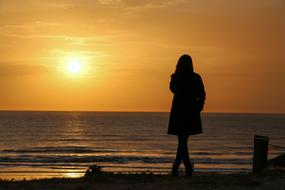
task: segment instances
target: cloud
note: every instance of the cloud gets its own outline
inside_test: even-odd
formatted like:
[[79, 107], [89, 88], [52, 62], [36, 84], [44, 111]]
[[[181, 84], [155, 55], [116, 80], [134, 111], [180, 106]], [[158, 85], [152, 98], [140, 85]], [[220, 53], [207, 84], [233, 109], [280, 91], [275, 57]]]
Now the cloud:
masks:
[[49, 71], [47, 67], [45, 67], [42, 65], [30, 65], [10, 63], [9, 62], [5, 63], [1, 62], [3, 63], [0, 63], [0, 76], [1, 78], [14, 77], [24, 76], [35, 75], [46, 73]]
[[109, 55], [103, 52], [95, 51], [68, 51], [61, 49], [57, 48], [50, 50], [50, 54], [53, 55], [63, 57], [78, 55], [79, 55], [83, 56], [87, 58], [98, 57], [105, 57]]
[[48, 23], [40, 21], [38, 21], [34, 24], [26, 25], [5, 25], [1, 27], [0, 28], [0, 37], [10, 37], [14, 38], [31, 39], [49, 39], [62, 40], [74, 45], [81, 45], [96, 44], [100, 44], [102, 45], [110, 43], [112, 40], [112, 36], [110, 35], [106, 35], [94, 34], [94, 36], [89, 35], [89, 36], [78, 35], [78, 36], [73, 35], [55, 34], [43, 33], [42, 30], [48, 30], [48, 28], [61, 26], [57, 23]]
[[100, 3], [106, 5], [119, 5], [129, 7], [149, 7], [147, 8], [156, 7], [160, 7], [169, 6], [180, 3], [185, 2], [185, 0], [158, 0], [160, 1], [154, 0], [143, 0], [145, 1], [139, 0], [98, 0], [99, 2]]
[[155, 7], [170, 6], [178, 3], [185, 2], [187, 1], [185, 0], [47, 0], [43, 1], [35, 0], [1, 0], [0, 3], [0, 8], [1, 12], [15, 12], [31, 10], [40, 10], [63, 9], [68, 9], [74, 7], [82, 6], [85, 7], [108, 6], [109, 8], [114, 7], [123, 7], [127, 8], [134, 7]]
[[1, 26], [0, 27], [0, 38], [1, 36], [8, 37], [19, 37], [28, 38], [33, 35], [35, 35], [41, 31], [44, 31], [48, 29], [50, 30], [61, 26], [61, 24], [53, 22], [46, 22], [40, 21], [36, 21], [28, 24], [5, 24]]
[[26, 1], [20, 0], [0, 0], [0, 9], [2, 13], [15, 12], [20, 12], [30, 10], [41, 10], [60, 9], [65, 9], [69, 7], [71, 5], [65, 0], [47, 0], [43, 1], [35, 0], [24, 0]]

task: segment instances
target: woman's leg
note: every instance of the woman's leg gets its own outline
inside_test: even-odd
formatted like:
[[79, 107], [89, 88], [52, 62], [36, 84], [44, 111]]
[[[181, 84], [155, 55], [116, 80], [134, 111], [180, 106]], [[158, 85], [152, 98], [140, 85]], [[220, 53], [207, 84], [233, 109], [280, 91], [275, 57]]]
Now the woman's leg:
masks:
[[188, 143], [189, 135], [185, 135], [181, 134], [183, 135], [178, 135], [178, 141], [177, 152], [175, 162], [173, 165], [172, 175], [178, 175], [178, 169], [182, 161], [183, 160], [185, 167], [186, 171], [186, 175], [192, 175], [189, 173], [192, 173], [192, 169], [189, 156], [188, 147]]
[[183, 142], [182, 142], [183, 140], [182, 135], [178, 135], [178, 142], [177, 149], [176, 158], [174, 163], [174, 167], [176, 168], [180, 168], [179, 167], [182, 161], [183, 157]]
[[180, 165], [182, 161], [183, 156], [181, 155], [183, 154], [182, 151], [182, 144], [180, 135], [178, 135], [178, 140], [177, 149], [176, 158], [172, 168], [172, 176], [178, 176], [178, 172], [179, 174], [178, 170]]
[[185, 169], [185, 173], [187, 176], [191, 176], [193, 171], [192, 170], [192, 166], [190, 161], [188, 147], [188, 143], [189, 135], [184, 135], [183, 137], [182, 135], [180, 142], [181, 140], [182, 154], [182, 159], [184, 163]]
[[188, 147], [188, 143], [189, 135], [178, 135], [178, 142], [176, 158], [174, 164], [173, 163], [172, 174], [174, 176], [178, 176], [178, 170], [180, 165], [182, 161], [183, 160], [185, 168], [185, 174], [189, 176], [193, 175], [192, 174], [192, 167], [190, 161]]
[[188, 145], [187, 145], [188, 143], [189, 135], [179, 135], [178, 138], [178, 147], [177, 152], [179, 152], [179, 156], [177, 161], [181, 161], [178, 163], [180, 164], [182, 160], [183, 160], [185, 167], [185, 168], [191, 166], [190, 161], [188, 149]]

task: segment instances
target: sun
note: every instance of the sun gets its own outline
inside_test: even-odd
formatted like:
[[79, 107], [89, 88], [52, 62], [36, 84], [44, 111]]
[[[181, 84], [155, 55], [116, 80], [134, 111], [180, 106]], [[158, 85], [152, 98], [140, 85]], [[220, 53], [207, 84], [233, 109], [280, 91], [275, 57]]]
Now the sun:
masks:
[[80, 60], [81, 59], [76, 58], [72, 58], [68, 60], [67, 67], [68, 72], [73, 74], [77, 74], [81, 72], [82, 68], [82, 64]]
[[[88, 56], [80, 55], [68, 55], [60, 57], [59, 56], [59, 61], [58, 63], [57, 70], [62, 73], [67, 77], [73, 79], [81, 79], [87, 77], [90, 72], [90, 59]], [[92, 69], [91, 69], [92, 71], [94, 70]]]

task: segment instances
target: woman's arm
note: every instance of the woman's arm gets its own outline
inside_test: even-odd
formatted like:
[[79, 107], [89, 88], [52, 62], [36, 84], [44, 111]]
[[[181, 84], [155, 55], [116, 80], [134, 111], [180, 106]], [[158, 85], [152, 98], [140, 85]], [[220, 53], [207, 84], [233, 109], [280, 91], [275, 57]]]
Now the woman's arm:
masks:
[[204, 107], [206, 97], [206, 93], [205, 91], [203, 82], [201, 77], [199, 75], [198, 80], [198, 102], [200, 111], [202, 111]]
[[176, 83], [176, 77], [173, 75], [171, 75], [170, 87], [169, 87], [171, 92], [174, 93], [176, 93], [177, 89], [177, 83], [176, 85], [177, 81]]

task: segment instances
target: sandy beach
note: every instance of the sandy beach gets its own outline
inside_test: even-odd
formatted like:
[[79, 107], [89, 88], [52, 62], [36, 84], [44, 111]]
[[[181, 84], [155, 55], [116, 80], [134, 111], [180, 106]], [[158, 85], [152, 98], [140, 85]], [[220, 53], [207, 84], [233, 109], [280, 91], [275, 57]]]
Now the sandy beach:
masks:
[[194, 176], [188, 177], [183, 176], [175, 177], [168, 175], [120, 174], [102, 174], [90, 177], [91, 178], [65, 178], [43, 179], [24, 181], [0, 181], [0, 189], [18, 190], [22, 189], [29, 190], [37, 190], [35, 189], [48, 190], [50, 189], [55, 190], [89, 190], [93, 189], [108, 190], [115, 190], [134, 189], [139, 190], [143, 189], [150, 190], [155, 190], [159, 189], [162, 190], [179, 189], [183, 190], [185, 189], [200, 190], [211, 189], [224, 190], [229, 189], [233, 190], [237, 189], [250, 190], [254, 189], [263, 190], [285, 190], [285, 171], [277, 170], [269, 170], [259, 174], [195, 174]]

